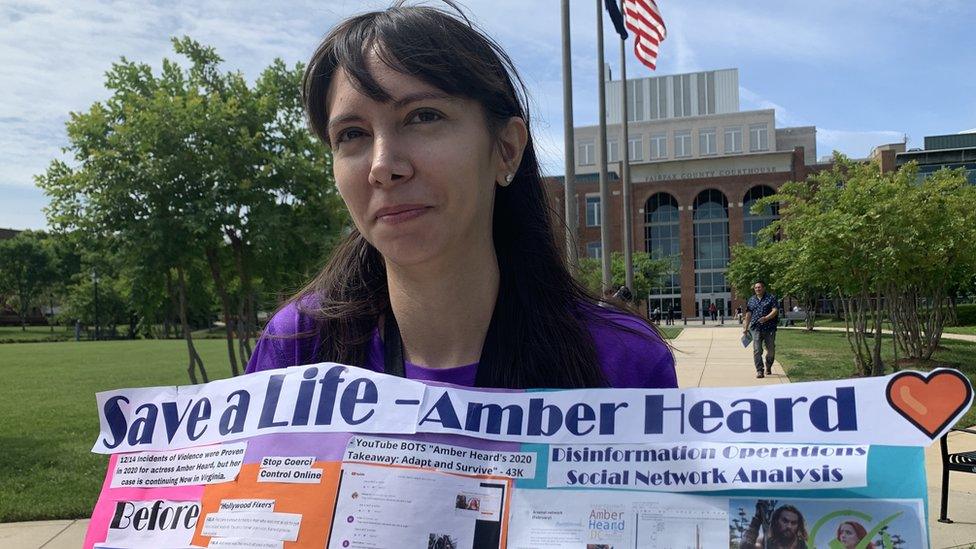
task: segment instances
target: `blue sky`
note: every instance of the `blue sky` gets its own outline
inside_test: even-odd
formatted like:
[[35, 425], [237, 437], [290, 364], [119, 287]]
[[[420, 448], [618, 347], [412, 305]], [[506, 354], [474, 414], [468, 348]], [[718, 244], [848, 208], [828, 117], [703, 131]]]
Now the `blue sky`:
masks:
[[[921, 147], [924, 136], [976, 129], [976, 32], [976, 2], [965, 0], [821, 0], [817, 1], [725, 0], [658, 0], [670, 32], [662, 48], [656, 75], [732, 67], [740, 69], [740, 99], [742, 109], [776, 108], [778, 126], [817, 125], [820, 157], [835, 149], [855, 157], [865, 157], [873, 146], [909, 137], [909, 147]], [[0, 0], [0, 228], [44, 228], [46, 198], [33, 184], [33, 176], [42, 172], [67, 143], [64, 125], [71, 111], [81, 111], [108, 95], [102, 86], [105, 71], [121, 56], [158, 66], [163, 56], [174, 57], [168, 37], [186, 34], [219, 50], [227, 69], [240, 70], [251, 80], [277, 56], [291, 63], [306, 60], [326, 31], [344, 16], [390, 4], [386, 2], [341, 0], [249, 1], [36, 1]], [[466, 0], [467, 13], [510, 52], [531, 90], [534, 129], [546, 172], [562, 173], [561, 53], [558, 0]], [[595, 0], [571, 0], [575, 124], [596, 124], [596, 101]], [[619, 44], [606, 17], [607, 59], [615, 68], [619, 59]], [[628, 52], [628, 76], [651, 76]]]

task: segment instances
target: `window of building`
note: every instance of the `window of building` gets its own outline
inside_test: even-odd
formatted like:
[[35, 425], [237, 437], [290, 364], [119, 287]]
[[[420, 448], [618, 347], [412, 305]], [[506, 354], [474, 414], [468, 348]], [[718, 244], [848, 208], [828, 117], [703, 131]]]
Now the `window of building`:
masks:
[[758, 233], [763, 229], [779, 218], [778, 204], [768, 205], [760, 213], [753, 213], [752, 209], [757, 200], [775, 194], [775, 192], [772, 188], [765, 185], [760, 185], [750, 189], [744, 197], [743, 206], [743, 230], [744, 242], [749, 246], [755, 246], [758, 242]]
[[717, 141], [715, 128], [699, 129], [699, 155], [712, 155], [717, 153]]
[[692, 145], [691, 130], [679, 130], [674, 132], [675, 150], [675, 157], [687, 157], [692, 155]]
[[643, 139], [641, 135], [636, 137], [632, 137], [628, 139], [628, 158], [632, 161], [643, 161]]
[[765, 151], [769, 149], [768, 138], [768, 128], [767, 124], [757, 124], [749, 126], [750, 142], [750, 151]]
[[608, 140], [607, 145], [607, 150], [608, 162], [617, 162], [621, 160], [619, 152], [619, 140]]
[[591, 141], [589, 142], [580, 142], [578, 148], [578, 165], [591, 165], [595, 164], [595, 143]]
[[651, 159], [660, 159], [667, 158], [668, 154], [667, 147], [667, 134], [655, 134], [650, 136]]
[[651, 78], [649, 85], [649, 119], [660, 119], [668, 117], [668, 108], [667, 77]]
[[586, 226], [591, 227], [600, 226], [601, 222], [600, 211], [600, 195], [588, 195], [586, 198]]
[[627, 118], [629, 122], [640, 121], [645, 120], [644, 109], [644, 90], [643, 81], [639, 80], [629, 80], [627, 83], [627, 110], [628, 108]]
[[[670, 309], [672, 299], [680, 303], [680, 234], [679, 213], [677, 201], [672, 195], [663, 192], [652, 195], [645, 204], [645, 250], [655, 259], [661, 259], [670, 261], [670, 271], [661, 279], [662, 284], [652, 288], [650, 294], [656, 299], [662, 299], [668, 302], [668, 307], [657, 305], [662, 311]], [[675, 308], [680, 311], [680, 305]]]
[[587, 243], [586, 247], [586, 251], [587, 257], [594, 259], [602, 259], [602, 247], [600, 241], [596, 241]]
[[693, 115], [691, 107], [691, 74], [672, 76], [673, 86], [674, 117], [690, 116]]
[[715, 114], [715, 71], [699, 73], [697, 76], [698, 115]]
[[729, 232], [728, 203], [724, 194], [716, 189], [710, 189], [699, 193], [694, 202], [693, 219], [694, 259], [696, 303], [714, 302], [719, 304], [720, 310], [726, 310], [731, 297], [729, 288], [725, 275], [729, 259]]
[[737, 153], [742, 152], [742, 129], [738, 125], [733, 127], [726, 127], [724, 131], [724, 149], [725, 153]]

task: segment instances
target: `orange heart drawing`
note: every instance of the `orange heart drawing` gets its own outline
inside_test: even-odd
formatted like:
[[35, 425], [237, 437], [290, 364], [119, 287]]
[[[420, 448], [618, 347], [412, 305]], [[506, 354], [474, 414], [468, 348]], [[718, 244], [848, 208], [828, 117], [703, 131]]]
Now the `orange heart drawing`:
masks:
[[886, 396], [890, 406], [933, 440], [959, 414], [967, 407], [972, 398], [973, 390], [968, 379], [958, 371], [950, 369], [938, 369], [926, 375], [911, 371], [900, 372], [892, 377], [887, 386]]

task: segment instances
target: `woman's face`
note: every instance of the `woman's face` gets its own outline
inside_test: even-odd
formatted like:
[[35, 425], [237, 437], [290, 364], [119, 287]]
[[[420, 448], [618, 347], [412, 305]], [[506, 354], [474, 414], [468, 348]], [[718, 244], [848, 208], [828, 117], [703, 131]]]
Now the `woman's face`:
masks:
[[850, 548], [855, 546], [860, 541], [854, 528], [849, 523], [843, 523], [838, 530], [838, 539], [845, 547]]
[[334, 173], [339, 191], [359, 232], [388, 260], [400, 266], [414, 265], [437, 260], [462, 261], [472, 253], [492, 252], [492, 214], [495, 186], [514, 167], [489, 134], [483, 109], [477, 101], [450, 96], [420, 80], [391, 69], [373, 55], [368, 63], [375, 80], [394, 98], [386, 103], [378, 102], [359, 92], [341, 69], [335, 73], [327, 98], [329, 118], [328, 133], [333, 151]]

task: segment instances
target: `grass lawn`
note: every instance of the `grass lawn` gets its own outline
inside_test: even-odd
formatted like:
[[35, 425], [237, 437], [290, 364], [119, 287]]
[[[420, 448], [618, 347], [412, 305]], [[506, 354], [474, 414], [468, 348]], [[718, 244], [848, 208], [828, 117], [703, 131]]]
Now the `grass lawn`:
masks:
[[[776, 352], [777, 358], [783, 365], [791, 381], [812, 381], [847, 378], [854, 376], [854, 368], [850, 348], [844, 332], [808, 332], [804, 330], [778, 330]], [[976, 385], [976, 343], [943, 339], [940, 350], [933, 355], [934, 360], [958, 368]], [[882, 347], [882, 354], [891, 373], [890, 362], [893, 357], [891, 339], [885, 336]], [[973, 407], [958, 424], [967, 426], [976, 424], [976, 407]], [[910, 369], [927, 370], [925, 368], [914, 366]]]
[[[963, 326], [948, 326], [944, 327], [944, 333], [972, 335], [976, 335], [976, 325], [965, 325]], [[832, 318], [818, 318], [815, 323], [815, 326], [824, 327], [832, 327], [845, 328], [845, 322], [836, 320]], [[891, 329], [890, 323], [885, 322], [883, 326], [884, 329]], [[802, 322], [796, 324], [802, 327]]]
[[59, 326], [55, 326], [53, 331], [47, 326], [28, 326], [25, 332], [20, 326], [0, 326], [0, 343], [19, 342], [66, 341], [74, 337], [73, 329], [69, 329]]
[[[99, 391], [121, 388], [185, 384], [190, 382], [186, 370], [186, 349], [183, 340], [138, 340], [97, 342], [29, 343], [0, 345], [0, 374], [3, 380], [0, 402], [0, 522], [48, 519], [85, 518], [89, 516], [104, 478], [107, 456], [89, 453], [99, 429], [94, 394]], [[196, 343], [212, 380], [230, 376], [226, 348], [221, 340], [207, 340]]]
[[952, 326], [944, 328], [944, 333], [960, 334], [969, 335], [976, 335], [976, 326]]
[[658, 328], [662, 334], [666, 339], [674, 339], [682, 332], [683, 328], [674, 326], [658, 326]]

